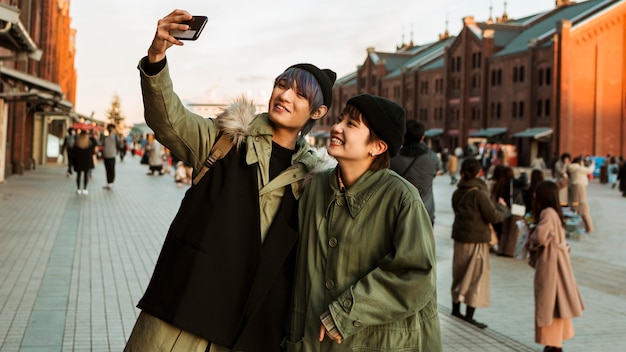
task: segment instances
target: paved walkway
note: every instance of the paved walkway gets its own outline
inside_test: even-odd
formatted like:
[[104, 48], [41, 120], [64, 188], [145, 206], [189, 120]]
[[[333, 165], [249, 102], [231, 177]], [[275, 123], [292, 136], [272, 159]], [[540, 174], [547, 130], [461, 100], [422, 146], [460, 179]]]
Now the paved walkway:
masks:
[[[118, 159], [116, 187], [111, 191], [103, 190], [105, 175], [102, 163], [97, 167], [89, 186], [89, 195], [76, 195], [75, 179], [65, 177], [63, 167], [53, 165], [39, 168], [24, 175], [11, 176], [0, 188], [0, 352], [17, 351], [121, 351], [139, 313], [135, 306], [147, 284], [168, 227], [184, 195], [185, 189], [176, 187], [171, 176], [146, 176], [146, 167], [139, 164], [139, 159], [128, 156], [122, 164]], [[567, 351], [626, 351], [626, 245], [623, 240], [623, 232], [626, 227], [626, 200], [607, 186], [592, 182], [588, 196], [596, 228], [593, 234], [571, 241], [573, 266], [586, 306], [584, 317], [574, 320], [576, 336], [564, 344]], [[452, 242], [449, 237], [452, 220], [450, 196], [455, 187], [449, 185], [447, 175], [435, 180], [437, 207], [436, 233], [438, 256], [438, 281], [441, 324], [445, 351], [541, 351], [542, 347], [534, 343], [532, 283], [532, 270], [522, 261], [492, 256], [491, 307], [477, 310], [475, 318], [490, 325], [487, 330], [479, 330], [450, 316], [449, 292], [452, 250]]]

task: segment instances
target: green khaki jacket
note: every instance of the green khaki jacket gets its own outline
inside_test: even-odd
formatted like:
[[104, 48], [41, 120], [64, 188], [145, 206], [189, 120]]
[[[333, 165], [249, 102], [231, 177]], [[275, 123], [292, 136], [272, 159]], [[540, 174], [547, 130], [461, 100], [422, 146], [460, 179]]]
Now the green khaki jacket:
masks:
[[[301, 238], [299, 243], [289, 336], [286, 342], [286, 351], [441, 351], [441, 340], [436, 298], [435, 245], [432, 226], [427, 212], [415, 187], [391, 170], [367, 171], [345, 194], [338, 188], [337, 169], [315, 174], [300, 200], [299, 215]], [[326, 311], [330, 311], [334, 322], [343, 337], [343, 341], [340, 345], [327, 338], [319, 343], [320, 317]]]
[[[144, 57], [138, 67], [141, 73], [141, 85], [145, 110], [144, 114], [147, 125], [155, 132], [156, 139], [168, 148], [174, 154], [193, 167], [195, 175], [200, 170], [220, 132], [217, 120], [213, 118], [206, 118], [187, 110], [173, 90], [168, 64], [158, 73], [152, 76], [147, 75], [142, 67]], [[302, 189], [302, 181], [307, 173], [312, 170], [319, 160], [302, 136], [297, 141], [297, 151], [292, 158], [292, 167], [286, 170], [270, 182], [269, 177], [269, 165], [271, 154], [273, 132], [266, 113], [256, 115], [249, 126], [236, 126], [246, 132], [246, 162], [250, 165], [258, 162], [258, 174], [261, 221], [261, 236], [265, 237], [280, 204], [286, 185], [290, 184], [295, 197], [299, 199]]]

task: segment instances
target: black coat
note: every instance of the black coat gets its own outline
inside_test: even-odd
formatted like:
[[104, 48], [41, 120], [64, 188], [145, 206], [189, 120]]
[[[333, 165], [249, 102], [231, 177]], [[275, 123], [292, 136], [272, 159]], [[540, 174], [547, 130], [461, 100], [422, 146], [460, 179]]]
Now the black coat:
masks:
[[278, 351], [281, 340], [285, 335], [287, 308], [290, 299], [297, 238], [297, 205], [291, 191], [287, 190], [280, 209], [270, 229], [265, 241], [261, 244], [257, 173], [258, 164], [246, 165], [244, 153], [239, 154], [233, 149], [225, 158], [216, 163], [198, 184], [189, 189], [169, 230], [149, 285], [138, 307], [151, 315], [208, 340], [237, 351]]

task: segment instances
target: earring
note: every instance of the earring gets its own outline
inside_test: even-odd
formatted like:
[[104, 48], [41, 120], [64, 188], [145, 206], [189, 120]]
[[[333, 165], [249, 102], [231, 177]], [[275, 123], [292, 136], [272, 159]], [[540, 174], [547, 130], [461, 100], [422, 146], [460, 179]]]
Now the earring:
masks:
[[371, 152], [369, 153], [371, 157], [372, 157], [376, 156], [374, 152]]

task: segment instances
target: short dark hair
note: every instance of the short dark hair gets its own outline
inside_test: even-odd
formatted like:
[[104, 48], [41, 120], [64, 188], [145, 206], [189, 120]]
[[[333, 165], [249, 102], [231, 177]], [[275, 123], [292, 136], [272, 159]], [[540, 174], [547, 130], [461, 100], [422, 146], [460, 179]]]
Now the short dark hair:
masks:
[[404, 137], [405, 142], [420, 142], [424, 136], [425, 130], [425, 126], [421, 122], [414, 120], [408, 120], [406, 123], [406, 128], [405, 139]]
[[561, 153], [560, 160], [563, 161], [567, 158], [571, 159], [571, 154], [567, 153], [563, 153], [562, 155]]

